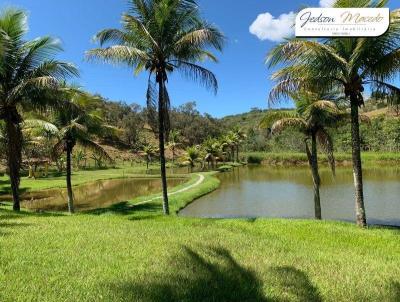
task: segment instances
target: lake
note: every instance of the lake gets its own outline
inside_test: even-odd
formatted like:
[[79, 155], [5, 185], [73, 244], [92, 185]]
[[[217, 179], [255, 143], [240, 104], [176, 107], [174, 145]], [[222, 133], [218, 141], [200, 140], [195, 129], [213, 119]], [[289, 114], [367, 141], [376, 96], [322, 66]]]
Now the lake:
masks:
[[[252, 218], [262, 217], [277, 218], [314, 218], [314, 207], [311, 175], [308, 167], [285, 167], [249, 166], [247, 167], [236, 168], [231, 172], [223, 173], [218, 176], [222, 182], [220, 188], [212, 193], [197, 200], [181, 211], [180, 215], [190, 217], [217, 218], [235, 218], [239, 217]], [[396, 166], [370, 167], [364, 169], [364, 187], [366, 212], [369, 223], [400, 226], [400, 167]], [[321, 202], [323, 219], [355, 222], [355, 208], [352, 168], [338, 168], [335, 179], [328, 168], [322, 168], [320, 172], [321, 176]]]
[[[76, 211], [81, 211], [107, 207], [113, 204], [133, 199], [137, 197], [161, 192], [161, 179], [152, 179], [146, 178], [142, 179], [130, 178], [123, 179], [101, 180], [78, 186], [73, 188], [74, 196], [74, 203]], [[55, 211], [67, 211], [67, 194], [66, 189], [52, 189], [38, 192], [30, 192], [23, 195], [21, 206], [32, 210]], [[168, 179], [168, 184], [170, 188], [183, 183], [188, 180], [183, 179]]]

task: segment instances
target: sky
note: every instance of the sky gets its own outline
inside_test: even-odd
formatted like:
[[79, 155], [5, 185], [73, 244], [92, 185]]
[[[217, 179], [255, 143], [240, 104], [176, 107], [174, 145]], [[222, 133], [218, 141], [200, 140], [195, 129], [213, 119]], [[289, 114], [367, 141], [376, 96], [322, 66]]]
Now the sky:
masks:
[[[274, 83], [269, 80], [271, 72], [264, 63], [265, 56], [270, 49], [285, 37], [291, 35], [293, 30], [291, 24], [296, 11], [305, 5], [313, 7], [330, 5], [331, 0], [245, 0], [199, 0], [198, 3], [203, 17], [218, 27], [227, 36], [227, 43], [222, 53], [217, 53], [218, 63], [205, 63], [204, 65], [216, 74], [220, 86], [217, 95], [178, 75], [170, 77], [168, 87], [172, 105], [177, 106], [190, 101], [195, 101], [200, 112], [206, 112], [217, 117], [246, 112], [255, 107], [264, 109], [268, 107], [267, 96]], [[95, 33], [105, 28], [120, 28], [120, 15], [127, 9], [127, 0], [1, 0], [0, 7], [10, 6], [25, 9], [29, 16], [29, 32], [26, 39], [49, 35], [60, 39], [65, 50], [57, 58], [76, 64], [80, 71], [80, 77], [72, 81], [93, 93], [98, 93], [111, 100], [144, 105], [147, 82], [147, 75], [134, 76], [132, 71], [127, 68], [85, 61], [84, 56], [86, 50], [99, 46], [91, 40]], [[392, 9], [398, 0], [392, 0], [390, 5]]]

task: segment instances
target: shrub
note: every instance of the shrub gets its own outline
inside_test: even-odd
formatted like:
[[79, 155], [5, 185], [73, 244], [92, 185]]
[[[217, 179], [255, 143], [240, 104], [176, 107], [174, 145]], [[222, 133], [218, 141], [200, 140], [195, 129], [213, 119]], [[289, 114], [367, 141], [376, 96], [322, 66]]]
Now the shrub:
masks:
[[249, 155], [247, 158], [247, 162], [250, 164], [261, 164], [263, 160], [263, 157], [262, 156], [254, 155]]

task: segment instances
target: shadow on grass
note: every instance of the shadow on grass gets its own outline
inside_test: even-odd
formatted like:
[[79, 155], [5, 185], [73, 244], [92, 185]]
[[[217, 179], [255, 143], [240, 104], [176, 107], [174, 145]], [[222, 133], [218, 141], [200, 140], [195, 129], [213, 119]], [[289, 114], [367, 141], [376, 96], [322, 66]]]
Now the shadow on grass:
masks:
[[267, 301], [262, 293], [262, 283], [253, 272], [241, 266], [236, 262], [228, 251], [224, 249], [214, 249], [208, 251], [219, 263], [213, 263], [191, 249], [184, 247], [183, 254], [172, 260], [171, 266], [180, 266], [178, 274], [171, 274], [172, 269], [156, 275], [151, 273], [144, 279], [144, 283], [122, 283], [108, 285], [119, 301], [141, 301], [145, 302], [166, 301]]
[[399, 302], [400, 300], [400, 282], [392, 282], [390, 285], [392, 295], [391, 296], [390, 302]]
[[[144, 282], [121, 283], [108, 285], [110, 289], [118, 300], [123, 301], [161, 302], [165, 301], [216, 301], [220, 302], [249, 301], [288, 301], [289, 296], [297, 301], [322, 301], [317, 288], [313, 286], [306, 274], [292, 267], [277, 267], [269, 271], [269, 282], [265, 283], [251, 270], [242, 266], [234, 259], [229, 251], [223, 248], [208, 248], [203, 255], [185, 246], [182, 253], [170, 260], [170, 269], [166, 269], [161, 273], [156, 274], [149, 272], [147, 276], [140, 278]], [[271, 286], [286, 294], [281, 298], [269, 298], [265, 295], [264, 286]]]
[[280, 298], [271, 299], [268, 301], [296, 301], [321, 302], [322, 300], [319, 291], [317, 287], [313, 285], [306, 273], [291, 266], [283, 266], [281, 267], [275, 267], [271, 268], [268, 272], [267, 282], [267, 286], [270, 285], [281, 293], [285, 293], [284, 297]]
[[133, 220], [146, 219], [146, 215], [152, 218], [159, 215], [162, 211], [162, 207], [161, 204], [155, 203], [148, 203], [140, 205], [133, 205], [126, 201], [124, 201], [110, 206], [106, 208], [101, 208], [82, 212], [82, 214], [95, 215], [115, 214], [122, 215], [126, 215], [141, 214], [140, 217], [136, 217], [129, 218]]

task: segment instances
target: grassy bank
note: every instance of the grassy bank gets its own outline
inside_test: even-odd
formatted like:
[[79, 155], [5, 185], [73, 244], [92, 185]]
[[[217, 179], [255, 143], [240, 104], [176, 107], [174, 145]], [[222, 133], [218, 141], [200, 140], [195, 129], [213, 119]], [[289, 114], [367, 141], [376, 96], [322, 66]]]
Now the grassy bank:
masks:
[[[8, 210], [0, 210], [0, 301], [239, 301], [400, 301], [400, 260], [399, 231], [382, 229], [361, 230], [351, 224], [328, 222], [273, 220], [213, 220], [187, 219], [174, 216], [166, 218], [159, 215], [162, 203], [152, 203], [136, 207], [70, 216], [66, 215], [13, 214]], [[171, 197], [174, 209], [179, 207]]]
[[[304, 153], [283, 152], [278, 153], [264, 152], [250, 152], [242, 154], [247, 158], [252, 157], [265, 163], [272, 164], [295, 164], [307, 164], [308, 162], [307, 155]], [[362, 152], [362, 158], [363, 162], [367, 164], [384, 163], [400, 163], [400, 153], [386, 153], [366, 152]], [[335, 158], [338, 164], [351, 164], [352, 159], [351, 154], [345, 153], [335, 153]], [[322, 163], [328, 163], [326, 154], [319, 154], [319, 161]]]

